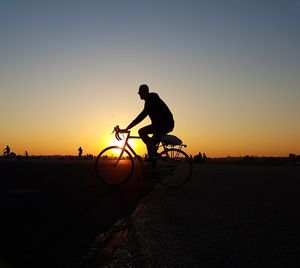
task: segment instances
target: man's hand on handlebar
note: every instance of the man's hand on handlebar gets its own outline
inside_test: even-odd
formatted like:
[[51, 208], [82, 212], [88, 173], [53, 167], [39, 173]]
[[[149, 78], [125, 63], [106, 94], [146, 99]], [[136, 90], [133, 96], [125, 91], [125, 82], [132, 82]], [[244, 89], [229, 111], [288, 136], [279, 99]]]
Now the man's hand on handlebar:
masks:
[[114, 127], [113, 133], [115, 133], [115, 136], [117, 140], [122, 140], [122, 138], [118, 135], [122, 133], [127, 133], [131, 132], [126, 128], [127, 129], [120, 129], [119, 125], [118, 125]]

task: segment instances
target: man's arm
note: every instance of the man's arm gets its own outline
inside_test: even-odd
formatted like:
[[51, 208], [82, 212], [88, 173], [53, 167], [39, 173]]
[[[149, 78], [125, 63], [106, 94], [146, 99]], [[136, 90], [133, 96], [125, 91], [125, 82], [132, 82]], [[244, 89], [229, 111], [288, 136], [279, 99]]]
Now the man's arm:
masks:
[[140, 123], [143, 119], [145, 119], [148, 114], [147, 113], [145, 110], [145, 108], [127, 127], [126, 130], [128, 130]]

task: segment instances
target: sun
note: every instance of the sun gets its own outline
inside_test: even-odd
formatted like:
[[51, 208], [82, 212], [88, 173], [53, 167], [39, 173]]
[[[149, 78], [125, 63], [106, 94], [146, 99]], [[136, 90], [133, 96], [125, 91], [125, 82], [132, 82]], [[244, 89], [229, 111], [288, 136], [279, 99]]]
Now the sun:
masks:
[[[123, 136], [119, 136], [123, 139], [122, 140], [118, 141], [115, 137], [116, 136], [112, 135], [111, 136], [108, 141], [108, 146], [116, 146], [123, 147], [123, 146], [125, 142], [125, 137], [123, 138]], [[136, 149], [135, 142], [132, 138], [130, 141], [129, 139], [129, 144], [134, 150]], [[117, 153], [119, 153], [119, 151], [117, 150], [114, 151]]]
[[[144, 153], [142, 147], [143, 142], [139, 139], [130, 139], [128, 143], [137, 154], [140, 155]], [[108, 146], [117, 146], [121, 147], [123, 146], [125, 141], [125, 137], [121, 136], [119, 136], [123, 139], [119, 141], [114, 137], [116, 136], [112, 135], [111, 135], [108, 140]], [[116, 155], [120, 153], [120, 151], [116, 149], [117, 150], [113, 150]], [[126, 149], [129, 151], [130, 151], [128, 148]], [[131, 152], [132, 156], [134, 156]]]

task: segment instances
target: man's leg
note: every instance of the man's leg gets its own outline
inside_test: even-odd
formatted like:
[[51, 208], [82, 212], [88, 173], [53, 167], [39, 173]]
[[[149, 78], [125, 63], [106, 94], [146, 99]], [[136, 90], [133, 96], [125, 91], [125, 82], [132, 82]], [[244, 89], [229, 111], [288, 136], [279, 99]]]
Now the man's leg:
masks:
[[[146, 145], [147, 147], [148, 153], [150, 158], [157, 155], [157, 145], [162, 135], [172, 131], [174, 127], [174, 122], [169, 122], [171, 123], [154, 123], [150, 125], [146, 126], [142, 128], [138, 131], [141, 138]], [[153, 134], [153, 136], [149, 138], [149, 134]]]
[[157, 140], [152, 137], [149, 137], [149, 134], [153, 134], [155, 137], [157, 134], [157, 133], [154, 125], [149, 125], [140, 129], [138, 132], [141, 138], [146, 145], [147, 147], [149, 158], [151, 158], [156, 155], [156, 146]]

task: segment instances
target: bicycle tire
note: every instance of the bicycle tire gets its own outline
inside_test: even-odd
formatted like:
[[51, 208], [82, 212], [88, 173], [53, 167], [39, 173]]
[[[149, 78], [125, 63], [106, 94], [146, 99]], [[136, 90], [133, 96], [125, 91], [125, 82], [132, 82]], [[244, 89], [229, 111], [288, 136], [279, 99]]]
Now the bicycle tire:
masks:
[[175, 148], [170, 148], [172, 149], [167, 149], [161, 153], [157, 165], [158, 169], [161, 167], [166, 167], [166, 174], [161, 174], [162, 178], [163, 179], [159, 182], [163, 185], [168, 188], [177, 188], [183, 185], [191, 178], [193, 170], [193, 165], [191, 160], [189, 156], [183, 151]]
[[118, 162], [118, 159], [123, 149], [118, 146], [109, 146], [101, 151], [97, 157], [95, 163], [95, 170], [98, 178], [103, 182], [107, 184], [113, 185], [117, 185], [125, 183], [131, 176], [133, 172], [134, 168], [134, 161], [132, 155], [125, 149], [123, 153], [122, 157]]

